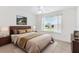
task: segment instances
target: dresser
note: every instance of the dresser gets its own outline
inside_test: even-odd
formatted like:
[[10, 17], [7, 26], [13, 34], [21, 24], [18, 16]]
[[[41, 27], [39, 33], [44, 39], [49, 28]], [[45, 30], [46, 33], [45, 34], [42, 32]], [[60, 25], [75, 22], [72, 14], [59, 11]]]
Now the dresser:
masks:
[[75, 41], [72, 41], [72, 52], [75, 53], [79, 53], [79, 39], [77, 42], [77, 40], [73, 40]]
[[72, 53], [79, 53], [79, 31], [74, 31], [73, 35], [72, 38], [73, 36], [72, 41]]

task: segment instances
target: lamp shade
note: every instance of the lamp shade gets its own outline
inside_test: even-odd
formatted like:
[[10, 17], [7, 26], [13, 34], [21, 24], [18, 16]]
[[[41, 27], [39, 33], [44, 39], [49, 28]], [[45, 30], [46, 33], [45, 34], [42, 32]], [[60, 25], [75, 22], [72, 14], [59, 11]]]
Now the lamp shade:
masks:
[[9, 34], [9, 28], [7, 27], [1, 27], [0, 30], [0, 34], [10, 35]]
[[36, 31], [36, 26], [33, 26], [33, 31]]

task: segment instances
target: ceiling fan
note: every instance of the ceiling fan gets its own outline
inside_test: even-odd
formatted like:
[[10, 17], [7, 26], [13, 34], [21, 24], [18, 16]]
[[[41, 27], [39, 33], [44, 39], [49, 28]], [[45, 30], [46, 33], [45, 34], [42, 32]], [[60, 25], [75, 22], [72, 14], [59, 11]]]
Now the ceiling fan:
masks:
[[36, 7], [38, 8], [37, 14], [43, 14], [44, 12], [44, 6], [40, 6]]

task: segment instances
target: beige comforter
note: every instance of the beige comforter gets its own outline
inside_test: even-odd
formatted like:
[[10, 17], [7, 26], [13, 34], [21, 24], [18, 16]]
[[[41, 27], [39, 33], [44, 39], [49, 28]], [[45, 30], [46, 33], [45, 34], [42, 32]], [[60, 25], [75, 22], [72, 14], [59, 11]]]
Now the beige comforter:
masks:
[[47, 34], [45, 34], [40, 36], [39, 36], [28, 41], [26, 45], [25, 50], [30, 53], [36, 53], [41, 51], [42, 50], [50, 43], [51, 39], [51, 35]]
[[12, 41], [13, 43], [18, 45], [18, 46], [22, 48], [26, 51], [30, 53], [35, 53], [39, 52], [47, 46], [51, 40], [51, 35], [47, 34], [45, 34], [41, 35], [40, 33], [32, 32], [30, 33], [22, 34], [16, 35], [12, 35]]
[[41, 33], [31, 32], [30, 33], [18, 34], [11, 35], [11, 37], [12, 41], [15, 45], [17, 42], [18, 41], [23, 37], [28, 38], [26, 39], [30, 39], [37, 36], [41, 35]]
[[25, 36], [21, 37], [20, 36], [16, 42], [17, 45], [21, 48], [25, 49], [25, 47], [28, 41], [33, 38], [41, 35], [42, 34], [36, 32], [34, 33], [26, 34]]

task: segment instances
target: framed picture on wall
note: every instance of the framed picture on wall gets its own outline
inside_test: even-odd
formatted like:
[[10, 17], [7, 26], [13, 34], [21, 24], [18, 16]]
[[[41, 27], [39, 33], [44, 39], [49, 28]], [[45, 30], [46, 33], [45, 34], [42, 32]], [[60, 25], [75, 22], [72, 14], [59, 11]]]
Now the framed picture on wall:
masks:
[[16, 15], [16, 24], [19, 25], [27, 25], [27, 17], [22, 16], [18, 15]]

